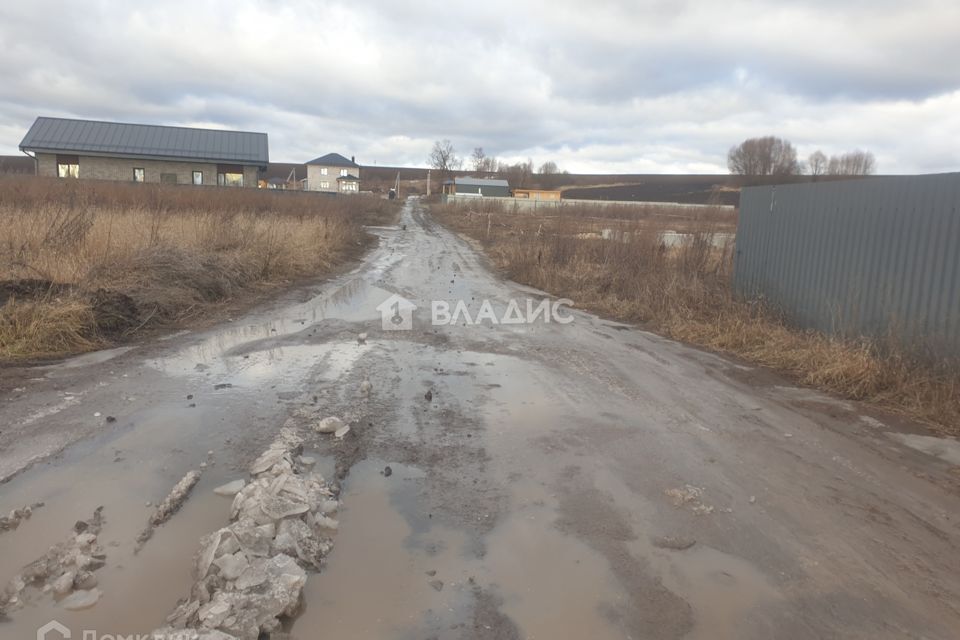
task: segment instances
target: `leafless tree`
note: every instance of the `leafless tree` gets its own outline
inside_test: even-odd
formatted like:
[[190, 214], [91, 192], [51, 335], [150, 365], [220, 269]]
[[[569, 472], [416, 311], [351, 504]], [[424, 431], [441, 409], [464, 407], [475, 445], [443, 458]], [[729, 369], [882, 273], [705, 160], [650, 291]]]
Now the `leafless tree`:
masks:
[[521, 162], [505, 167], [501, 164], [500, 171], [506, 171], [510, 185], [514, 188], [525, 188], [529, 187], [534, 171], [534, 166], [532, 158], [525, 162]]
[[462, 165], [462, 159], [457, 156], [454, 147], [449, 139], [435, 141], [435, 142], [429, 157], [428, 162], [431, 167], [441, 173], [441, 180], [444, 181], [448, 180], [452, 171], [459, 170]]
[[538, 171], [539, 175], [552, 175], [560, 172], [556, 163], [552, 161], [545, 161], [540, 167]]
[[487, 171], [487, 166], [488, 159], [482, 147], [475, 147], [471, 156], [471, 161], [476, 172]]
[[801, 173], [801, 166], [797, 159], [796, 150], [789, 141], [773, 136], [762, 137], [749, 139], [738, 145], [731, 148], [728, 153], [728, 167], [731, 173], [749, 176], [781, 176], [796, 175]]
[[828, 158], [822, 151], [818, 150], [808, 156], [807, 164], [809, 173], [814, 177], [823, 175], [827, 172], [828, 164]]
[[876, 170], [876, 163], [874, 155], [871, 152], [859, 150], [857, 150], [837, 156], [831, 156], [827, 166], [827, 172], [829, 175], [852, 176], [872, 175]]

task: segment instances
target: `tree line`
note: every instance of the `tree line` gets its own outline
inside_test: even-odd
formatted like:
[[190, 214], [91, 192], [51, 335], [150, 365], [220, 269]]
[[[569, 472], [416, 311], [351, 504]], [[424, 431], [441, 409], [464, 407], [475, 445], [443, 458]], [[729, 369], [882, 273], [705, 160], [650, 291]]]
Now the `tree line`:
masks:
[[[511, 164], [499, 160], [494, 156], [487, 156], [482, 147], [475, 147], [468, 159], [473, 172], [505, 175], [512, 186], [518, 188], [528, 187], [536, 180], [538, 184], [542, 184], [551, 176], [556, 176], [568, 173], [560, 170], [554, 161], [546, 161], [536, 167], [532, 159]], [[441, 173], [441, 179], [446, 181], [453, 172], [463, 169], [465, 161], [456, 151], [450, 139], [436, 140], [428, 159], [429, 166]]]
[[[790, 141], [774, 136], [766, 136], [748, 139], [730, 149], [727, 156], [728, 169], [733, 174], [748, 176], [790, 176], [807, 174], [813, 176], [857, 176], [870, 175], [876, 172], [876, 160], [871, 152], [858, 149], [838, 155], [828, 156], [819, 150], [811, 153], [805, 161], [799, 160], [796, 149]], [[550, 177], [569, 173], [560, 170], [555, 162], [547, 161], [536, 167], [532, 159], [511, 164], [500, 161], [494, 156], [488, 156], [481, 147], [475, 147], [469, 158], [470, 166], [474, 172], [506, 175], [512, 186], [519, 188], [529, 187], [536, 179], [539, 184], [551, 182]], [[461, 170], [466, 162], [456, 151], [449, 139], [435, 141], [428, 160], [429, 166], [440, 172], [442, 180], [447, 180], [453, 172]]]
[[829, 156], [818, 150], [809, 155], [805, 163], [798, 160], [797, 151], [790, 141], [774, 136], [766, 136], [748, 139], [730, 149], [727, 158], [728, 167], [731, 173], [748, 176], [787, 176], [808, 174], [814, 176], [855, 176], [870, 175], [876, 172], [876, 159], [870, 151], [856, 150], [838, 155]]

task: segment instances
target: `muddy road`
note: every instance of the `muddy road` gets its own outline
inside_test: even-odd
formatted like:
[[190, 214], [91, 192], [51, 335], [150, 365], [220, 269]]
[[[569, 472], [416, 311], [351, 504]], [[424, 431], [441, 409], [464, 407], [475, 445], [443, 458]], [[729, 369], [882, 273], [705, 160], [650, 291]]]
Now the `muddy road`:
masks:
[[[484, 299], [500, 310], [512, 299], [541, 301], [543, 294], [500, 280], [471, 246], [433, 222], [416, 201], [410, 201], [397, 228], [373, 228], [381, 242], [356, 269], [332, 282], [299, 291], [215, 328], [15, 372], [6, 371], [0, 421], [0, 513], [42, 502], [17, 528], [0, 533], [0, 579], [5, 583], [101, 505], [106, 565], [97, 572], [102, 598], [93, 608], [68, 612], [48, 594], [34, 593], [0, 625], [1, 638], [34, 638], [36, 629], [53, 618], [73, 629], [109, 634], [144, 633], [158, 627], [190, 589], [192, 560], [201, 536], [227, 524], [230, 501], [211, 490], [240, 477], [285, 424], [299, 430], [323, 477], [341, 486], [339, 527], [323, 571], [309, 575], [301, 613], [285, 629], [296, 638], [960, 638], [960, 447], [860, 407], [786, 384], [774, 375], [574, 310], [571, 323], [431, 325], [431, 301], [463, 301], [474, 317]], [[186, 472], [201, 469], [202, 477], [181, 509], [135, 554], [136, 537], [155, 506]], [[383, 331], [378, 306], [396, 293], [416, 305], [412, 330]], [[335, 414], [352, 426], [342, 439], [312, 431], [317, 419]]]

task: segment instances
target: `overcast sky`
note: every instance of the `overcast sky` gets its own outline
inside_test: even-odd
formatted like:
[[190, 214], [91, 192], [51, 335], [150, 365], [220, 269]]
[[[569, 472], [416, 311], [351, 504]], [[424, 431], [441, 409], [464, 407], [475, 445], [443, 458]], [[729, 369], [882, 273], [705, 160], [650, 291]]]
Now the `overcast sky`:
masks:
[[2, 1], [0, 13], [0, 154], [13, 154], [36, 115], [229, 128], [268, 132], [273, 161], [303, 162], [332, 151], [355, 156], [361, 164], [424, 166], [434, 139], [449, 138], [464, 157], [477, 145], [505, 160], [552, 160], [572, 172], [725, 173], [727, 148], [749, 137], [774, 133], [793, 141], [804, 158], [818, 147], [829, 154], [860, 148], [874, 151], [881, 173], [960, 171], [960, 2], [953, 0], [814, 0], [810, 2], [635, 0], [469, 2], [372, 0], [350, 3], [286, 0], [167, 0], [146, 5], [128, 1]]

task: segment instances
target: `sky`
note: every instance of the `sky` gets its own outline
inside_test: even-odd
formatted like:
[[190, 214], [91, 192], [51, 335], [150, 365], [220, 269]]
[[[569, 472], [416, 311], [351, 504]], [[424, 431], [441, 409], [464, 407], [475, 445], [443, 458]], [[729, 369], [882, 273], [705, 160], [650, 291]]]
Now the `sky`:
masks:
[[683, 0], [499, 1], [460, 3], [453, 0], [335, 2], [288, 0], [165, 0], [161, 2], [3, 0], [0, 11], [0, 154], [17, 154], [19, 142], [37, 115], [261, 131], [269, 134], [271, 161], [302, 163], [335, 150], [365, 165], [425, 166], [434, 140], [448, 139], [465, 159], [476, 146], [505, 161], [552, 161], [573, 173], [725, 173], [728, 148], [751, 136], [778, 135], [794, 143], [802, 160], [819, 148], [829, 155], [860, 148], [875, 153], [880, 174], [960, 171], [960, 1], [946, 0], [687, 1]]

